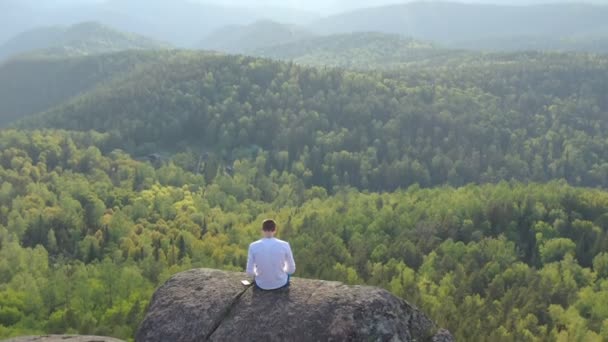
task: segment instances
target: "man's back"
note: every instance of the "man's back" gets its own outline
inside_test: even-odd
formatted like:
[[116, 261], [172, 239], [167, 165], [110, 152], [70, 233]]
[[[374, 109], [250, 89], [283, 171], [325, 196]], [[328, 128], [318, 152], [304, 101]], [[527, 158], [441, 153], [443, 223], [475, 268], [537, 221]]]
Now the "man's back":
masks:
[[255, 278], [255, 282], [260, 288], [268, 290], [276, 289], [285, 286], [288, 281], [288, 274], [295, 272], [295, 264], [289, 243], [272, 237], [273, 238], [264, 238], [252, 243], [249, 248], [247, 267], [247, 273]]

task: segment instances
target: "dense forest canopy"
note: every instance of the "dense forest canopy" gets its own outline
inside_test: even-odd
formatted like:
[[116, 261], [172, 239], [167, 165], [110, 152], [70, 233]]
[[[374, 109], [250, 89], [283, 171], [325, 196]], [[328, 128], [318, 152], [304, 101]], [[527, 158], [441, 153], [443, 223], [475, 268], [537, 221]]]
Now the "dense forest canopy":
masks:
[[86, 56], [60, 57], [55, 56], [35, 55], [12, 59], [0, 64], [0, 125], [4, 125], [29, 115], [49, 109], [98, 86], [110, 80], [116, 76], [129, 72], [163, 55], [163, 52], [154, 51], [131, 51], [112, 54]]
[[[394, 21], [419, 12], [479, 9], [485, 16], [466, 16], [444, 24], [470, 22], [472, 27], [496, 28], [467, 34], [454, 24], [454, 33], [501, 47], [514, 37], [482, 37], [477, 33], [500, 34], [493, 6], [424, 3], [364, 10], [316, 22], [316, 28], [336, 33], [353, 24], [358, 32], [318, 36], [312, 29], [257, 20], [257, 13], [227, 20], [225, 7], [182, 2], [134, 1], [111, 1], [102, 6], [114, 6], [115, 21], [141, 29], [153, 11], [165, 10], [167, 18], [184, 15], [174, 31], [165, 33], [169, 18], [150, 35], [173, 37], [186, 27], [193, 31], [177, 40], [195, 42], [226, 23], [239, 25], [207, 37], [205, 44], [216, 44], [219, 36], [231, 37], [216, 49], [253, 55], [249, 56], [182, 50], [101, 52], [115, 39], [100, 38], [88, 53], [64, 54], [67, 44], [0, 62], [0, 339], [20, 335], [59, 333], [99, 334], [131, 340], [155, 288], [177, 272], [199, 266], [243, 271], [249, 243], [258, 238], [261, 220], [272, 217], [279, 223], [279, 237], [290, 241], [297, 263], [297, 276], [379, 286], [415, 304], [460, 341], [608, 341], [608, 56], [588, 53], [526, 52], [494, 53], [448, 49], [422, 39], [403, 36], [409, 26]], [[555, 32], [554, 37], [534, 36], [559, 51], [564, 38], [573, 44], [586, 44], [584, 36], [567, 36], [578, 28], [603, 33], [605, 8], [582, 5], [549, 5], [529, 8], [510, 8], [505, 17], [519, 24], [519, 34]], [[30, 5], [0, 2], [0, 21], [9, 9], [13, 14]], [[542, 8], [555, 15], [533, 27], [529, 25]], [[362, 17], [378, 32], [363, 33]], [[197, 15], [202, 7], [209, 9], [207, 23]], [[539, 47], [529, 40], [513, 43], [518, 46]], [[548, 27], [558, 21], [563, 25], [550, 32]], [[107, 30], [93, 24], [92, 33]], [[193, 17], [202, 22], [193, 30]]]
[[1, 248], [0, 337], [37, 332], [70, 332], [104, 334], [126, 338], [132, 336], [154, 288], [177, 271], [200, 266], [241, 270], [246, 260], [246, 245], [257, 237], [261, 218], [272, 216], [280, 222], [280, 237], [290, 240], [298, 265], [298, 276], [311, 277], [382, 286], [420, 306], [442, 326], [450, 328], [460, 340], [517, 341], [552, 340], [599, 341], [608, 338], [606, 305], [608, 286], [608, 195], [607, 191], [573, 188], [560, 181], [541, 185], [508, 184], [424, 189], [417, 186], [391, 193], [362, 193], [350, 187], [340, 188], [331, 196], [324, 188], [305, 186], [301, 177], [287, 171], [268, 173], [269, 156], [263, 153], [254, 160], [237, 160], [229, 173], [218, 166], [212, 173], [195, 174], [184, 170], [188, 160], [183, 153], [155, 166], [134, 160], [126, 153], [112, 148], [110, 134], [51, 131], [4, 131], [0, 132], [0, 244]]
[[22, 121], [19, 127], [49, 127], [82, 131], [93, 130], [112, 134], [115, 145], [137, 155], [178, 150], [190, 152], [194, 161], [204, 152], [228, 164], [242, 156], [255, 157], [260, 151], [269, 152], [269, 170], [290, 171], [301, 177], [307, 186], [320, 186], [330, 190], [335, 186], [348, 185], [375, 191], [395, 190], [418, 183], [422, 186], [495, 182], [500, 180], [543, 181], [562, 178], [575, 185], [606, 186], [608, 182], [607, 111], [608, 67], [606, 57], [591, 55], [541, 53], [476, 56], [438, 66], [407, 68], [399, 72], [354, 72], [338, 69], [318, 69], [248, 57], [213, 55], [189, 52], [167, 53], [150, 63], [51, 110]]

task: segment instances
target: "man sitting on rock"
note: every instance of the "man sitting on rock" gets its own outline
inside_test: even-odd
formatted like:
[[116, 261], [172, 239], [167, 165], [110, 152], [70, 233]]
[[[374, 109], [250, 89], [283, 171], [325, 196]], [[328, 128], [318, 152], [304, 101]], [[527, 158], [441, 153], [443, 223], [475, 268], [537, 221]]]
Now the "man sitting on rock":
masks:
[[289, 286], [290, 277], [295, 271], [295, 263], [289, 243], [273, 237], [276, 233], [276, 225], [275, 221], [268, 219], [263, 222], [262, 227], [263, 238], [250, 244], [248, 254], [248, 258], [246, 271], [248, 275], [253, 276], [256, 286], [264, 290], [273, 290]]

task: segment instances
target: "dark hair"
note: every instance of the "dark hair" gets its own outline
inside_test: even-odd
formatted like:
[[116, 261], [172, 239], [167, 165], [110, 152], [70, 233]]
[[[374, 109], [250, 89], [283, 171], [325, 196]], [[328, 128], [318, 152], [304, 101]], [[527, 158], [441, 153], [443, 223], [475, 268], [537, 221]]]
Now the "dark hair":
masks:
[[276, 229], [276, 225], [275, 221], [271, 219], [266, 219], [268, 220], [264, 220], [262, 226], [262, 230], [268, 232], [274, 232]]

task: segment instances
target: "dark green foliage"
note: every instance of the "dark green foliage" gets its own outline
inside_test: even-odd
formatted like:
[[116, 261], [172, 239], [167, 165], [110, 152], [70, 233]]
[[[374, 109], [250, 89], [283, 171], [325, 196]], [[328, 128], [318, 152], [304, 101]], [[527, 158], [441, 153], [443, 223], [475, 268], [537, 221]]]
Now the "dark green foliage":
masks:
[[158, 52], [145, 52], [125, 52], [116, 54], [84, 57], [58, 58], [43, 56], [33, 56], [14, 59], [0, 64], [0, 126], [34, 113], [39, 112], [64, 102], [71, 98], [94, 88], [117, 75], [133, 70], [137, 65], [144, 64], [163, 54]]
[[[269, 152], [261, 167], [265, 170], [289, 171], [302, 179], [306, 187], [320, 186], [330, 190], [335, 186], [348, 185], [371, 190], [392, 190], [418, 183], [422, 186], [494, 182], [501, 180], [542, 181], [564, 178], [573, 185], [608, 186], [608, 128], [604, 119], [608, 112], [608, 59], [592, 55], [534, 53], [466, 56], [428, 67], [422, 66], [384, 73], [359, 73], [335, 69], [315, 69], [247, 57], [178, 52], [161, 55], [153, 62], [52, 110], [20, 123], [20, 127], [51, 127], [83, 131], [91, 129], [111, 133], [113, 144], [138, 155], [188, 149], [192, 152], [190, 166], [204, 171], [209, 182], [223, 164], [245, 157], [254, 158], [261, 151]], [[204, 161], [198, 156], [209, 155]]]
[[273, 47], [280, 44], [295, 42], [314, 36], [311, 32], [294, 25], [283, 24], [267, 20], [263, 20], [244, 26], [228, 26], [213, 32], [203, 39], [199, 46], [204, 49], [235, 53], [249, 53], [261, 48]]

